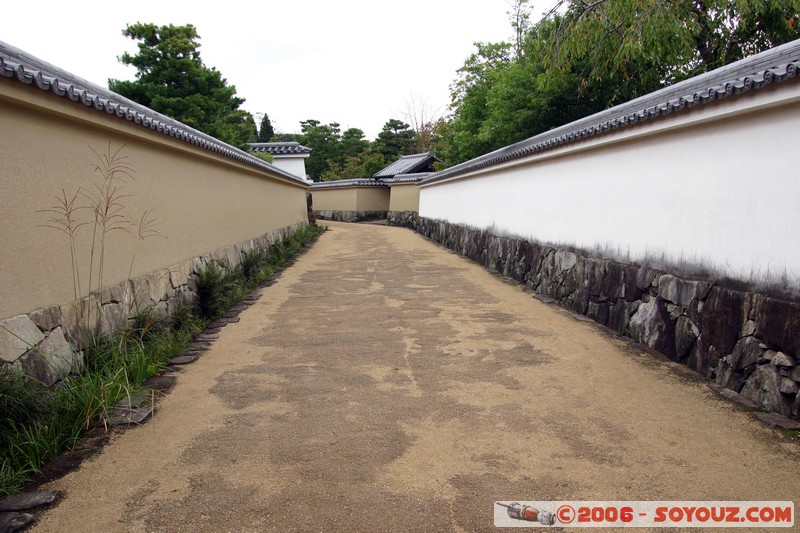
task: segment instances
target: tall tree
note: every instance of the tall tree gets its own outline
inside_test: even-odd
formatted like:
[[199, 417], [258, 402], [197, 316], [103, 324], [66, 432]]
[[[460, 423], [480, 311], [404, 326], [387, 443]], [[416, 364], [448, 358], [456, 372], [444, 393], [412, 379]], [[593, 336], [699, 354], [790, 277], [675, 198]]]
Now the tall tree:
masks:
[[260, 123], [257, 140], [259, 142], [270, 142], [273, 138], [275, 136], [275, 132], [268, 115], [265, 112]]
[[299, 140], [303, 145], [313, 149], [306, 163], [306, 171], [313, 181], [319, 181], [322, 174], [328, 166], [328, 159], [340, 165], [344, 159], [340, 150], [341, 135], [340, 124], [335, 122], [326, 125], [315, 119], [309, 119], [301, 122], [301, 134]]
[[530, 0], [513, 0], [510, 9], [507, 13], [509, 17], [511, 25], [514, 31], [514, 52], [517, 57], [521, 57], [523, 53], [523, 47], [530, 25], [530, 10], [528, 4]]
[[[523, 0], [517, 0], [509, 13], [515, 33], [515, 43], [476, 43], [477, 51], [467, 59], [451, 89], [452, 120], [446, 140], [450, 145], [441, 153], [449, 164], [458, 163], [658, 89], [664, 86], [796, 38], [800, 37], [800, 0], [559, 0], [540, 22], [526, 27]], [[520, 29], [525, 36], [520, 44]]]
[[576, 61], [586, 61], [585, 79], [603, 79], [620, 75], [628, 81], [644, 74], [668, 84], [714, 69], [753, 54], [800, 37], [800, 0], [661, 0], [657, 1], [611, 0], [560, 0], [553, 8], [567, 10], [550, 45], [549, 66], [561, 69], [568, 68]]
[[323, 172], [321, 177], [322, 181], [330, 181], [346, 179], [369, 178], [386, 166], [386, 159], [379, 153], [366, 149], [360, 153], [347, 157], [342, 165], [331, 160], [328, 161], [328, 168]]
[[409, 124], [396, 119], [389, 119], [384, 125], [375, 142], [376, 150], [384, 157], [386, 161], [392, 161], [403, 155], [414, 153], [415, 143], [415, 132], [411, 128]]
[[507, 43], [484, 43], [476, 42], [477, 51], [470, 55], [462, 68], [458, 70], [458, 77], [451, 87], [451, 109], [453, 116], [447, 139], [449, 147], [442, 154], [447, 163], [454, 164], [473, 158], [499, 147], [498, 142], [481, 134], [481, 129], [488, 116], [488, 102], [496, 84], [510, 64], [511, 45]]
[[341, 158], [334, 158], [337, 159], [345, 159], [350, 157], [359, 155], [370, 147], [369, 141], [365, 139], [364, 133], [361, 129], [355, 128], [349, 128], [342, 133], [340, 150], [341, 154]]
[[237, 96], [235, 86], [230, 85], [215, 68], [206, 67], [200, 58], [198, 33], [193, 25], [176, 26], [172, 25], [159, 26], [149, 23], [137, 23], [126, 27], [122, 34], [138, 42], [138, 53], [133, 55], [126, 52], [118, 58], [123, 64], [134, 66], [137, 70], [134, 81], [109, 79], [110, 89], [139, 103], [182, 122], [221, 140], [240, 147], [255, 139], [255, 126], [252, 116], [239, 108], [245, 101]]
[[406, 108], [403, 114], [406, 121], [415, 132], [414, 141], [415, 146], [414, 150], [418, 153], [430, 151], [437, 151], [437, 146], [441, 139], [439, 133], [439, 126], [444, 120], [440, 113], [436, 110], [432, 109], [427, 99], [411, 93], [410, 97], [406, 101]]

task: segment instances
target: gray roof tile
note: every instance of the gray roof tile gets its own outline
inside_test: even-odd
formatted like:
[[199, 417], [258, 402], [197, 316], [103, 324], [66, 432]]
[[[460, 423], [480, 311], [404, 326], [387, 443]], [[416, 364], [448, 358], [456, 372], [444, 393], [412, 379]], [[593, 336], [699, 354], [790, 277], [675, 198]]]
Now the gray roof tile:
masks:
[[614, 107], [543, 133], [436, 173], [421, 182], [430, 183], [558, 147], [583, 139], [704, 104], [796, 77], [800, 68], [800, 39], [744, 59], [713, 71], [700, 75]]
[[401, 174], [397, 175], [391, 178], [384, 178], [380, 179], [381, 182], [389, 184], [398, 183], [412, 183], [420, 181], [434, 174], [433, 172], [421, 172], [423, 173]]
[[292, 141], [293, 142], [270, 142], [248, 143], [252, 152], [257, 152], [268, 153], [274, 155], [305, 154], [310, 154], [312, 149], [304, 146]]
[[358, 186], [359, 187], [389, 187], [382, 180], [366, 179], [349, 179], [345, 180], [338, 180], [313, 183], [310, 187], [311, 191], [323, 189], [350, 187]]
[[424, 153], [402, 156], [396, 161], [374, 174], [373, 177], [377, 178], [392, 177], [399, 174], [406, 174], [422, 170], [435, 161], [440, 161], [431, 151]]
[[239, 149], [135, 102], [109, 90], [72, 74], [25, 52], [0, 40], [0, 80], [6, 79], [37, 87], [42, 90], [81, 104], [107, 114], [166, 135], [245, 164], [267, 170], [293, 182], [305, 183], [302, 179], [275, 167]]

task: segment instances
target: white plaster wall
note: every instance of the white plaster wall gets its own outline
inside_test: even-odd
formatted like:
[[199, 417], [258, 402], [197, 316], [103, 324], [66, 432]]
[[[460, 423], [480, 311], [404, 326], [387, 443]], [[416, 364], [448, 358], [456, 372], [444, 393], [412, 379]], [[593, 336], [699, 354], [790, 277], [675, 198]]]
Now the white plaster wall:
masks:
[[301, 157], [279, 157], [275, 156], [272, 165], [301, 178], [306, 179], [305, 158]]
[[800, 109], [798, 83], [788, 82], [781, 87], [708, 105], [708, 109], [679, 114], [560, 150], [560, 155], [542, 154], [520, 164], [483, 172], [472, 176], [423, 186], [420, 199], [420, 216], [500, 231], [545, 242], [594, 249], [599, 245], [607, 254], [623, 260], [646, 260], [698, 263], [724, 274], [746, 280], [786, 275], [792, 285], [800, 281], [800, 179], [796, 157], [800, 146]]

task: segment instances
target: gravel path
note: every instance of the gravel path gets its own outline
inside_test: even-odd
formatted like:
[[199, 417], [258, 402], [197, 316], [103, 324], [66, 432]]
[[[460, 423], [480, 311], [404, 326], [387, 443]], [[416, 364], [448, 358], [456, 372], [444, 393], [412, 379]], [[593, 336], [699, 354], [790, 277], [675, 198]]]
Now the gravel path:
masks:
[[780, 433], [764, 428], [747, 414], [719, 400], [693, 375], [536, 299], [469, 262], [404, 229], [373, 225], [330, 224], [331, 229], [233, 324], [224, 328], [208, 353], [180, 373], [175, 389], [159, 403], [154, 419], [115, 438], [100, 455], [49, 487], [65, 491], [65, 500], [42, 515], [35, 531], [276, 531], [492, 531], [494, 500], [789, 500], [800, 493], [800, 449]]

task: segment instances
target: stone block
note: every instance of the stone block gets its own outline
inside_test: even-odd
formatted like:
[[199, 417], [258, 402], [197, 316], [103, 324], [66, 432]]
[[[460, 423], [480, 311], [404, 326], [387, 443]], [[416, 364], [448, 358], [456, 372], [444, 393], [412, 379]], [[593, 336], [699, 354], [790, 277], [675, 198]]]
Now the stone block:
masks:
[[792, 357], [782, 352], [777, 352], [773, 357], [770, 362], [774, 366], [791, 368], [797, 366], [796, 360]]
[[[716, 376], [715, 383], [727, 389], [734, 391], [740, 391], [745, 379], [741, 373], [735, 372], [733, 368], [724, 360], [720, 360], [716, 370]], [[748, 399], [748, 401], [753, 401]]]
[[130, 280], [126, 280], [108, 288], [103, 290], [101, 302], [102, 304], [111, 303], [120, 303], [128, 306], [132, 306], [133, 296], [133, 291]]
[[197, 357], [193, 355], [181, 355], [173, 358], [168, 361], [168, 365], [183, 365], [191, 363], [195, 361]]
[[773, 411], [785, 415], [790, 415], [792, 410], [792, 406], [790, 402], [780, 391], [781, 377], [776, 367], [769, 365], [762, 365], [757, 367], [753, 373], [747, 380], [741, 392], [742, 395], [752, 400], [761, 407], [769, 411]]
[[171, 286], [175, 289], [177, 289], [187, 284], [192, 271], [193, 261], [186, 261], [172, 266], [168, 269]]
[[795, 395], [797, 394], [799, 389], [797, 383], [793, 380], [787, 377], [782, 377], [780, 383], [780, 391], [782, 394]]
[[153, 310], [156, 315], [163, 317], [169, 316], [170, 312], [170, 307], [169, 302], [165, 300], [159, 302], [155, 305]]
[[6, 513], [0, 513], [0, 532], [7, 533], [12, 533], [22, 531], [34, 523], [35, 519], [34, 515], [27, 513], [10, 512]]
[[192, 274], [199, 274], [203, 272], [207, 264], [211, 259], [203, 255], [198, 257], [195, 257], [190, 260], [190, 268]]
[[114, 410], [109, 418], [108, 423], [113, 426], [120, 426], [141, 424], [151, 416], [153, 412], [153, 405], [146, 405], [141, 407], [129, 408], [123, 408], [119, 407]]
[[38, 326], [27, 315], [19, 315], [0, 322], [0, 360], [8, 363], [12, 363], [29, 350], [46, 338]]
[[567, 251], [559, 250], [554, 253], [554, 263], [556, 272], [563, 273], [573, 268], [577, 261], [577, 253]]
[[61, 328], [60, 326], [54, 330], [35, 348], [27, 352], [22, 358], [22, 369], [28, 375], [49, 386], [61, 380], [73, 370], [79, 370], [82, 363], [82, 358], [67, 341]]
[[56, 491], [40, 491], [38, 492], [29, 492], [14, 494], [6, 497], [0, 500], [0, 512], [21, 511], [52, 504], [60, 494]]
[[92, 336], [92, 331], [98, 326], [99, 318], [99, 310], [97, 306], [97, 301], [93, 298], [85, 297], [77, 302], [59, 307], [62, 314], [62, 327], [66, 336], [69, 338], [76, 347], [82, 347], [91, 342]]
[[62, 317], [60, 306], [49, 306], [47, 307], [40, 308], [28, 314], [28, 316], [42, 332], [48, 332], [61, 324]]
[[711, 287], [711, 283], [702, 281], [685, 280], [669, 274], [665, 274], [660, 277], [658, 281], [658, 296], [661, 298], [680, 306], [687, 309], [694, 300], [705, 298]]
[[609, 308], [608, 303], [603, 303], [589, 302], [587, 316], [596, 322], [605, 325], [608, 323], [609, 313]]
[[659, 273], [661, 272], [645, 267], [643, 267], [638, 270], [636, 281], [637, 288], [645, 292], [649, 291], [650, 287], [653, 286], [654, 282], [657, 283]]
[[756, 329], [756, 324], [754, 320], [747, 320], [744, 324], [740, 333], [740, 337], [754, 336]]
[[526, 241], [520, 241], [516, 248], [509, 274], [511, 278], [523, 284], [527, 279], [530, 272], [532, 256], [531, 244]]
[[147, 275], [147, 281], [149, 289], [149, 296], [153, 303], [157, 303], [167, 299], [168, 293], [170, 286], [170, 270], [161, 270]]
[[138, 311], [154, 305], [156, 302], [152, 301], [150, 294], [150, 287], [148, 283], [148, 276], [143, 276], [130, 280], [131, 288], [131, 305], [133, 311]]
[[675, 325], [670, 319], [664, 303], [652, 297], [649, 301], [641, 303], [635, 314], [631, 317], [629, 326], [632, 338], [668, 356], [675, 360]]
[[624, 274], [624, 289], [623, 296], [628, 303], [641, 299], [643, 291], [637, 284], [637, 278], [639, 274], [639, 268], [634, 266], [626, 266]]
[[681, 360], [687, 357], [699, 336], [699, 330], [693, 322], [687, 316], [679, 316], [676, 321], [675, 332], [675, 347], [676, 357]]
[[629, 317], [627, 311], [627, 306], [624, 300], [620, 298], [616, 302], [609, 310], [609, 316], [607, 326], [620, 334], [626, 334], [628, 327]]
[[588, 258], [584, 258], [584, 263], [586, 288], [592, 296], [601, 296], [603, 293], [603, 289], [606, 272], [606, 261]]
[[128, 308], [126, 304], [119, 302], [117, 303], [108, 303], [102, 306], [100, 311], [99, 330], [99, 335], [104, 338], [107, 338], [122, 330], [126, 326], [128, 318]]
[[754, 412], [750, 415], [773, 428], [791, 431], [800, 431], [800, 422], [791, 419], [785, 416], [775, 413]]
[[754, 409], [759, 407], [751, 400], [734, 391], [716, 384], [709, 384], [708, 386], [719, 395], [728, 400], [744, 407]]
[[687, 367], [697, 371], [708, 379], [715, 379], [721, 359], [716, 354], [705, 351], [702, 346], [702, 333], [690, 351], [686, 363]]
[[625, 282], [626, 266], [620, 263], [613, 261], [607, 261], [605, 267], [605, 274], [602, 280], [600, 294], [615, 299], [623, 297], [625, 293]]
[[756, 299], [756, 335], [769, 345], [791, 356], [800, 357], [800, 304], [765, 297], [758, 295]]
[[749, 310], [749, 296], [744, 293], [714, 286], [710, 291], [700, 314], [698, 326], [702, 334], [703, 347], [706, 352], [721, 357], [731, 353], [739, 338], [739, 334], [747, 317]]
[[727, 361], [734, 370], [740, 371], [749, 366], [756, 364], [759, 360], [763, 359], [764, 354], [764, 350], [760, 347], [760, 343], [753, 337], [746, 337], [739, 340], [736, 344], [731, 354], [726, 357]]

